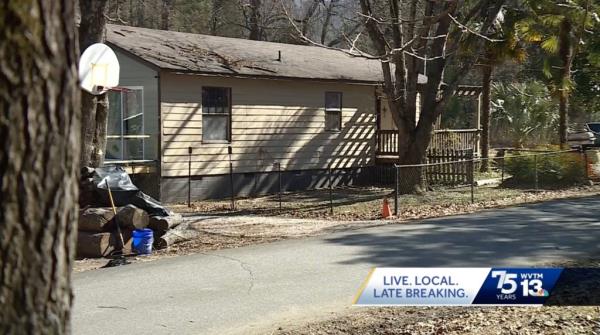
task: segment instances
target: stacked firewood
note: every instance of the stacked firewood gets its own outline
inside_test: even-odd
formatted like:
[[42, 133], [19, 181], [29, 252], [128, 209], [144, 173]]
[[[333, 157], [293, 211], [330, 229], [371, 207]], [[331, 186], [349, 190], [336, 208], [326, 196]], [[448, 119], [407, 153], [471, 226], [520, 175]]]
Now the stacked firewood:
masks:
[[166, 247], [166, 244], [160, 242], [160, 238], [167, 233], [167, 231], [177, 226], [182, 221], [181, 216], [177, 215], [163, 216], [149, 216], [147, 212], [133, 205], [127, 205], [116, 209], [116, 215], [111, 207], [85, 208], [80, 211], [78, 229], [77, 254], [78, 258], [90, 258], [105, 257], [109, 256], [120, 248], [121, 243], [117, 233], [116, 225], [118, 224], [120, 228], [124, 243], [121, 251], [125, 254], [132, 253], [132, 234], [133, 230], [138, 229], [151, 228], [154, 233], [155, 247]]

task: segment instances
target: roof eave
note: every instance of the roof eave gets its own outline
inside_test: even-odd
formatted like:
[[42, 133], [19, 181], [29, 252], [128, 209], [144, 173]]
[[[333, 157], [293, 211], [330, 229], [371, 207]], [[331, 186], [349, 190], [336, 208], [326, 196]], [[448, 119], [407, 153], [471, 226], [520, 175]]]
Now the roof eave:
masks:
[[107, 40], [105, 43], [111, 47], [118, 50], [119, 51], [128, 55], [132, 58], [139, 61], [140, 62], [158, 72], [163, 69], [165, 69], [149, 61], [122, 47]]
[[233, 73], [210, 71], [204, 71], [186, 70], [166, 68], [162, 68], [163, 70], [177, 74], [200, 75], [239, 78], [255, 78], [259, 79], [282, 80], [292, 80], [315, 81], [320, 82], [343, 83], [355, 84], [372, 85], [380, 85], [383, 81], [360, 80], [339, 78], [341, 79], [331, 78], [320, 78], [300, 77], [292, 76], [270, 75], [258, 75], [237, 73]]

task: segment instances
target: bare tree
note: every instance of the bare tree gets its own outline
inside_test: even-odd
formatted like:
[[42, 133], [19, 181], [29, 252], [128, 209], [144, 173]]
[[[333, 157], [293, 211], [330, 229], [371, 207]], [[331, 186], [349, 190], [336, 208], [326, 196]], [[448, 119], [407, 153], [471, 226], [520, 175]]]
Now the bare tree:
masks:
[[[387, 0], [389, 16], [383, 16], [375, 10], [370, 0], [361, 0], [361, 8], [369, 36], [379, 56], [384, 58], [382, 65], [384, 82], [383, 89], [395, 123], [398, 129], [399, 162], [403, 164], [418, 164], [424, 162], [427, 149], [431, 140], [434, 123], [445, 107], [457, 86], [461, 77], [473, 67], [483, 47], [482, 43], [488, 39], [485, 35], [501, 8], [504, 1], [479, 1], [472, 7], [466, 8], [462, 1], [454, 0], [439, 2], [412, 0], [407, 4], [396, 0]], [[467, 56], [459, 57], [460, 46], [464, 38], [477, 38], [472, 52]], [[420, 174], [413, 174], [408, 182], [416, 192], [420, 190]], [[453, 75], [444, 75], [450, 60], [457, 64]], [[468, 25], [475, 21], [480, 28], [478, 33]], [[419, 76], [427, 80], [420, 89]], [[417, 94], [421, 95], [421, 105], [417, 106]]]
[[[102, 165], [106, 146], [106, 133], [108, 114], [108, 100], [106, 94], [95, 96], [83, 91], [81, 99], [82, 119], [81, 135], [82, 141], [82, 147], [80, 161], [80, 166], [91, 166], [96, 167]], [[105, 40], [105, 35], [106, 17], [108, 0], [80, 0], [79, 4], [81, 21], [79, 28], [79, 44], [81, 52], [91, 45]]]
[[[357, 56], [381, 59], [383, 82], [383, 91], [398, 130], [399, 163], [404, 164], [419, 164], [424, 162], [427, 149], [432, 136], [433, 126], [459, 82], [460, 78], [472, 68], [483, 48], [483, 42], [494, 40], [485, 36], [503, 5], [503, 0], [494, 1], [482, 0], [471, 2], [471, 7], [458, 0], [437, 1], [417, 0], [388, 0], [382, 1], [360, 0], [360, 13], [363, 18], [363, 24], [372, 46], [370, 52], [361, 51], [356, 47], [357, 38], [351, 41], [351, 51], [344, 51]], [[412, 186], [407, 191], [420, 191], [421, 176], [416, 173], [406, 178], [413, 178], [406, 183]], [[473, 43], [469, 43], [473, 50], [467, 53], [460, 53], [466, 39], [475, 39]], [[324, 47], [323, 43], [318, 43], [303, 35], [308, 42]], [[452, 73], [447, 73], [447, 65], [452, 62], [454, 66]], [[301, 29], [296, 27], [297, 32], [302, 35]], [[421, 103], [416, 105], [419, 94]]]
[[334, 16], [334, 11], [338, 2], [338, 0], [330, 0], [328, 4], [326, 5], [324, 22], [323, 22], [321, 30], [320, 39], [320, 43], [322, 44], [326, 44], [326, 40], [331, 21], [333, 14]]
[[210, 26], [209, 30], [211, 35], [217, 35], [217, 32], [220, 24], [220, 17], [223, 13], [222, 14], [223, 8], [223, 0], [212, 0], [211, 9], [211, 13]]
[[246, 19], [247, 25], [249, 32], [249, 40], [260, 40], [263, 34], [261, 24], [261, 0], [249, 0], [248, 4], [245, 5], [244, 15]]
[[173, 10], [174, 4], [175, 6], [175, 0], [162, 0], [161, 17], [161, 29], [166, 30], [170, 29], [169, 28], [170, 19], [170, 15]]
[[243, 22], [242, 24], [230, 22], [248, 31], [248, 39], [254, 40], [275, 41], [285, 41], [289, 36], [282, 35], [289, 35], [287, 31], [288, 25], [283, 25], [287, 20], [281, 9], [279, 0], [240, 0], [242, 18]]
[[[504, 1], [491, 2], [484, 0], [475, 3], [473, 7], [467, 8], [461, 1], [455, 0], [439, 2], [412, 0], [407, 4], [397, 0], [387, 0], [389, 16], [385, 17], [376, 12], [370, 0], [361, 0], [361, 10], [366, 19], [366, 25], [369, 36], [379, 56], [383, 58], [382, 66], [384, 82], [384, 92], [398, 131], [399, 162], [403, 164], [416, 164], [423, 163], [431, 138], [434, 124], [458, 84], [461, 77], [473, 67], [483, 46], [483, 42], [489, 39], [485, 35], [501, 8]], [[465, 38], [473, 38], [477, 38], [473, 51], [458, 58], [461, 45]], [[408, 182], [419, 192], [421, 179], [419, 174], [414, 174]], [[450, 60], [456, 63], [455, 76], [444, 75]], [[422, 74], [427, 81], [419, 89], [419, 78]], [[478, 32], [468, 25], [476, 20], [475, 25], [480, 27]], [[417, 94], [421, 95], [421, 105], [417, 106]]]
[[300, 20], [302, 34], [306, 36], [308, 33], [311, 26], [311, 20], [317, 11], [317, 10], [322, 2], [322, 0], [312, 0], [309, 4], [303, 18]]
[[79, 153], [80, 121], [79, 90], [77, 86], [77, 41], [75, 27], [73, 1], [65, 0], [42, 1], [24, 0], [5, 0], [0, 11], [0, 75], [0, 190], [0, 301], [2, 305], [0, 316], [0, 334], [69, 334], [72, 298], [71, 277], [77, 218], [77, 177]]
[[145, 26], [145, 13], [146, 1], [144, 0], [136, 0], [135, 20], [131, 21], [136, 22], [136, 26], [143, 27]]
[[335, 0], [331, 0], [328, 2], [323, 2], [325, 7], [323, 18], [321, 26], [320, 43], [329, 47], [333, 47], [346, 44], [345, 45], [350, 48], [357, 43], [364, 28], [362, 17], [358, 15], [358, 9], [353, 1]]

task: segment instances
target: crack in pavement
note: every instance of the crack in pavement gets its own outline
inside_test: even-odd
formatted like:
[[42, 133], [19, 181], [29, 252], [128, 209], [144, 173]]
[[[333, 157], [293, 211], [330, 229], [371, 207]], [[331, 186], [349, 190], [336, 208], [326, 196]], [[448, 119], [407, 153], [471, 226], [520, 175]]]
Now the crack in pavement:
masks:
[[106, 309], [118, 309], [127, 310], [127, 308], [126, 307], [118, 306], [105, 306], [99, 305], [101, 306], [97, 306], [97, 308]]
[[248, 264], [238, 259], [231, 257], [223, 255], [218, 254], [200, 253], [201, 254], [206, 256], [210, 256], [214, 257], [221, 258], [232, 261], [238, 263], [243, 270], [246, 271], [250, 278], [249, 285], [247, 290], [247, 294], [249, 294], [253, 287], [255, 278], [254, 274], [252, 270]]

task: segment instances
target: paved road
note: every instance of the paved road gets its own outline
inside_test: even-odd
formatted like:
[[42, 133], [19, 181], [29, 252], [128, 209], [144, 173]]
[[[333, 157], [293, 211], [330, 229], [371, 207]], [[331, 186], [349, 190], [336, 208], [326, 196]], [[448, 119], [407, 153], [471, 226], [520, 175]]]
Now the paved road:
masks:
[[74, 334], [198, 334], [269, 333], [280, 325], [287, 325], [305, 319], [327, 316], [331, 312], [348, 308], [357, 289], [372, 266], [488, 266], [527, 265], [600, 254], [600, 197], [575, 199], [483, 212], [476, 214], [428, 220], [413, 224], [391, 225], [351, 231], [315, 238], [285, 241], [264, 245], [173, 258], [75, 274]]

